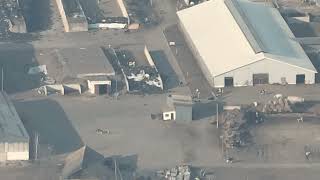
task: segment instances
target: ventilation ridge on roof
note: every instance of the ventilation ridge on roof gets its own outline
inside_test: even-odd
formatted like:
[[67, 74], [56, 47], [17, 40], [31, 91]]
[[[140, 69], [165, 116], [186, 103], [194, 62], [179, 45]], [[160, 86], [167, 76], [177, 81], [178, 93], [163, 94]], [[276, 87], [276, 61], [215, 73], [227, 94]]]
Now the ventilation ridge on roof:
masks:
[[224, 2], [226, 6], [229, 10], [231, 14], [234, 18], [236, 22], [245, 36], [252, 48], [255, 52], [256, 53], [264, 52], [264, 48], [265, 49], [262, 42], [255, 31], [254, 30], [253, 26], [250, 23], [245, 13], [241, 8], [239, 2], [238, 4], [237, 0], [225, 0]]

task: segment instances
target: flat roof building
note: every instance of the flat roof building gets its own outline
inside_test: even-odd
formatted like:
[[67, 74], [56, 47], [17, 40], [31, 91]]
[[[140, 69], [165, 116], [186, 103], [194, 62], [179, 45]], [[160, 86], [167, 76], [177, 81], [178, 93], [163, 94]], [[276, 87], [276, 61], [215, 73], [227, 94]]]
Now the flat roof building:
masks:
[[167, 98], [167, 104], [163, 107], [162, 112], [163, 120], [174, 120], [178, 122], [191, 122], [192, 120], [192, 106], [193, 104], [191, 96], [183, 95], [178, 95], [174, 94], [176, 95], [168, 95]]
[[197, 60], [199, 65], [208, 81], [213, 87], [236, 86], [244, 86], [260, 84], [273, 84], [277, 83], [286, 84], [295, 84], [300, 83], [311, 84], [315, 83], [315, 76], [316, 70], [299, 43], [294, 40], [294, 36], [290, 29], [277, 9], [261, 3], [252, 2], [245, 0], [211, 0], [195, 6], [182, 10], [177, 13], [180, 21], [179, 26], [190, 48]]
[[95, 94], [106, 94], [111, 92], [111, 81], [110, 77], [114, 76], [115, 72], [112, 66], [103, 51], [100, 47], [86, 47], [84, 48], [70, 48], [62, 49], [58, 50], [58, 58], [61, 64], [63, 64], [64, 69], [64, 73], [68, 76], [73, 78], [86, 80], [88, 84], [88, 88], [90, 93]]
[[29, 136], [20, 118], [8, 96], [5, 92], [0, 92], [0, 117], [1, 115], [0, 122], [0, 161], [15, 160], [29, 160]]

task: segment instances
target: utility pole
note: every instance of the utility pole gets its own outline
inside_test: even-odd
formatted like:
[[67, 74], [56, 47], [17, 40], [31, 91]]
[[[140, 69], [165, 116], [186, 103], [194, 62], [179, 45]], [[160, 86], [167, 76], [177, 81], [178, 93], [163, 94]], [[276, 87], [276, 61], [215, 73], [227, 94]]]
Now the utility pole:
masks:
[[39, 139], [39, 135], [36, 131], [35, 133], [35, 160], [39, 159], [38, 158], [38, 149]]
[[218, 103], [217, 101], [216, 108], [216, 127], [219, 128], [219, 108]]
[[116, 100], [118, 100], [118, 89], [117, 76], [115, 80], [116, 80], [115, 84], [116, 82], [116, 93], [115, 91]]
[[224, 137], [222, 134], [221, 139], [221, 149], [222, 157], [224, 160]]
[[114, 159], [114, 168], [115, 180], [118, 180], [117, 175], [117, 168], [116, 159], [114, 157], [113, 161]]
[[4, 90], [4, 86], [3, 88], [4, 84], [4, 76], [3, 65], [1, 68], [1, 87], [2, 93]]

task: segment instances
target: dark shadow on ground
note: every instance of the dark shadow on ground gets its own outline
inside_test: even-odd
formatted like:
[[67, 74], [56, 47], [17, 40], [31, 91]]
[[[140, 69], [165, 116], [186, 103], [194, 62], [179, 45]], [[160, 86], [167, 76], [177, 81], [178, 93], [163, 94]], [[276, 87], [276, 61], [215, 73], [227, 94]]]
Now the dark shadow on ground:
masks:
[[[32, 45], [26, 43], [18, 45], [24, 48], [20, 48], [14, 49], [15, 44], [9, 45], [5, 44], [0, 46], [0, 64], [3, 68], [4, 74], [4, 89], [8, 94], [26, 91], [40, 86], [40, 80], [41, 76], [40, 74], [36, 75], [31, 75], [27, 74], [29, 68], [33, 66], [39, 65], [35, 58], [34, 53], [35, 55], [34, 49]], [[11, 45], [13, 47], [7, 47]], [[1, 72], [0, 75], [1, 78]]]
[[210, 96], [211, 96], [212, 87], [209, 84], [197, 62], [197, 61], [193, 54], [191, 50], [188, 46], [186, 42], [182, 32], [179, 29], [177, 24], [173, 24], [175, 25], [169, 26], [164, 30], [164, 34], [168, 42], [175, 42], [175, 46], [170, 46], [170, 48], [176, 59], [183, 73], [189, 87], [192, 93], [193, 93], [198, 89], [200, 93], [200, 97], [202, 98], [206, 98]]
[[47, 30], [52, 26], [52, 18], [51, 20], [52, 12], [50, 6], [50, 0], [23, 0], [21, 4], [27, 27], [27, 31], [30, 32], [35, 32]]
[[158, 25], [160, 22], [161, 24], [161, 19], [158, 14], [156, 14], [152, 7], [150, 3], [152, 1], [148, 0], [124, 0], [128, 13], [131, 14], [130, 19], [130, 21], [136, 23], [143, 24], [143, 27], [150, 28], [151, 28]]
[[295, 104], [292, 109], [294, 111], [292, 112], [300, 113], [304, 113], [311, 112], [316, 114], [319, 112], [316, 112], [317, 108], [314, 109], [313, 107], [320, 104], [320, 101], [305, 101], [307, 102], [299, 103]]
[[[199, 120], [210, 117], [216, 115], [217, 105], [218, 104], [214, 101], [210, 101], [206, 102], [194, 102], [193, 107], [193, 120]], [[218, 107], [220, 113], [222, 111], [222, 107], [223, 107], [221, 103], [219, 103]]]
[[119, 93], [119, 92], [124, 90], [126, 85], [125, 84], [120, 78], [120, 80], [118, 79], [112, 79], [111, 87], [111, 91], [110, 94], [112, 94]]
[[26, 33], [14, 33], [10, 32], [6, 34], [0, 34], [0, 42], [5, 42], [22, 43], [30, 43], [28, 42], [39, 40], [42, 36], [38, 34]]
[[75, 150], [83, 146], [83, 142], [71, 123], [64, 111], [61, 107], [57, 102], [52, 100], [46, 99], [47, 100], [22, 101], [14, 102], [16, 108], [18, 113], [26, 128], [30, 136], [35, 134], [35, 132], [39, 133], [39, 144], [47, 144], [51, 145], [53, 150], [55, 154], [61, 154], [70, 152]]
[[110, 63], [117, 74], [122, 74], [120, 66], [119, 66], [117, 61], [118, 61], [116, 56], [115, 51], [114, 52], [111, 48], [101, 47], [105, 55]]
[[288, 23], [289, 26], [291, 30], [295, 36], [296, 37], [316, 37], [318, 34], [316, 30], [318, 26], [316, 25], [312, 25], [309, 23], [298, 20], [294, 20], [298, 22], [294, 23]]
[[79, 1], [86, 16], [89, 17], [88, 22], [91, 23], [98, 23], [102, 21], [102, 19], [106, 19], [105, 18], [102, 12], [99, 7], [98, 2], [97, 0], [79, 0]]
[[292, 8], [288, 7], [284, 8], [281, 8], [280, 12], [281, 14], [282, 15], [286, 17], [301, 17], [305, 15], [306, 14], [302, 12], [297, 9]]
[[179, 79], [169, 62], [167, 57], [164, 51], [151, 51], [150, 54], [152, 57], [162, 79], [164, 84], [164, 89], [171, 89], [176, 87], [179, 86]]
[[118, 172], [120, 169], [121, 174], [123, 179], [133, 179], [135, 173], [137, 169], [138, 155], [134, 154], [135, 155], [121, 156], [113, 156], [105, 158], [104, 163], [105, 166], [114, 171], [115, 166], [114, 162], [115, 160], [118, 168]]
[[[318, 53], [307, 53], [309, 54], [307, 54], [312, 63], [318, 72], [320, 72], [320, 57]], [[316, 73], [315, 76], [315, 81], [316, 83], [320, 83], [320, 74], [318, 73]], [[306, 47], [308, 48], [315, 51], [316, 52], [317, 52], [317, 49], [310, 47]]]

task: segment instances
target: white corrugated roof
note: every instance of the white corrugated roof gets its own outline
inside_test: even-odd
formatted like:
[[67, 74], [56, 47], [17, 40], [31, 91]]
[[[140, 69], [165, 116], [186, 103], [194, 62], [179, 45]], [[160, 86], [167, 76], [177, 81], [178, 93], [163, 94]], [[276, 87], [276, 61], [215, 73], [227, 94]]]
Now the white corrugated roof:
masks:
[[280, 14], [277, 9], [265, 5], [244, 0], [211, 0], [190, 8], [182, 10], [177, 13], [183, 27], [188, 35], [192, 40], [194, 46], [208, 68], [213, 77], [243, 66], [253, 63], [266, 57], [265, 52], [268, 56], [281, 57], [276, 60], [311, 71], [316, 72], [315, 68], [303, 50], [299, 43], [294, 40], [294, 36], [286, 23]]
[[25, 142], [29, 141], [29, 137], [27, 132], [17, 112], [16, 111], [14, 106], [5, 92], [0, 92], [0, 142]]

